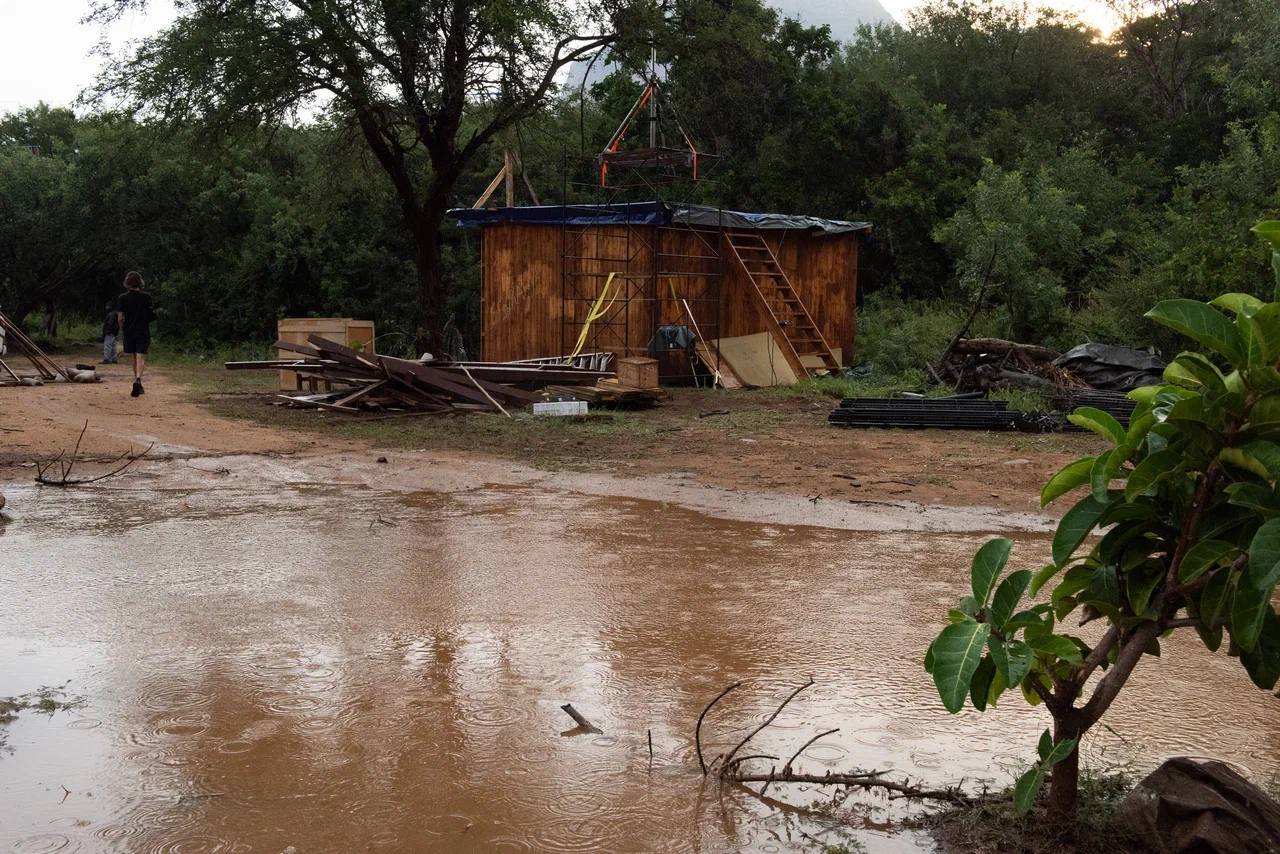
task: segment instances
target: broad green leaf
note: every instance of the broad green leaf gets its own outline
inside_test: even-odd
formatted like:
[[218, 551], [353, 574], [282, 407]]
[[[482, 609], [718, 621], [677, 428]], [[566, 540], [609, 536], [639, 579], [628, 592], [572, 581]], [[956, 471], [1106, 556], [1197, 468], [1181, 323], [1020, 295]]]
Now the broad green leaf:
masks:
[[1051, 655], [1075, 665], [1079, 665], [1083, 660], [1080, 648], [1070, 639], [1064, 636], [1051, 634], [1028, 639], [1028, 645], [1037, 653]]
[[1217, 564], [1229, 555], [1234, 553], [1238, 549], [1232, 544], [1221, 540], [1209, 539], [1202, 540], [1188, 550], [1183, 556], [1178, 569], [1179, 580], [1184, 583], [1189, 583]]
[[1139, 403], [1148, 405], [1152, 404], [1161, 392], [1162, 386], [1144, 386], [1130, 391], [1125, 395], [1129, 398]]
[[1101, 502], [1089, 494], [1067, 512], [1059, 523], [1054, 538], [1052, 549], [1053, 560], [1059, 567], [1068, 561], [1082, 542], [1093, 531], [1102, 515], [1111, 507], [1112, 501]]
[[996, 673], [996, 666], [989, 655], [982, 658], [979, 665], [972, 678], [969, 691], [970, 701], [978, 711], [985, 711], [991, 685]]
[[1094, 457], [1085, 457], [1069, 464], [1051, 477], [1044, 487], [1041, 494], [1041, 506], [1045, 507], [1057, 498], [1089, 482], [1091, 472], [1095, 459]]
[[1274, 480], [1280, 477], [1280, 445], [1267, 441], [1257, 440], [1238, 447], [1223, 448], [1219, 453], [1219, 459], [1223, 462], [1251, 472], [1266, 480]]
[[1250, 410], [1248, 422], [1249, 426], [1256, 429], [1265, 428], [1269, 426], [1280, 426], [1280, 393], [1270, 393], [1258, 399]]
[[1243, 366], [1245, 362], [1244, 345], [1238, 330], [1225, 315], [1206, 304], [1188, 299], [1163, 300], [1146, 313], [1145, 317], [1183, 334], [1228, 359], [1233, 365]]
[[1124, 492], [1127, 501], [1132, 501], [1144, 493], [1161, 479], [1173, 472], [1185, 457], [1181, 452], [1166, 448], [1166, 449], [1150, 454], [1141, 461], [1129, 475]]
[[1233, 642], [1241, 651], [1246, 652], [1253, 650], [1257, 642], [1266, 614], [1271, 611], [1270, 600], [1271, 590], [1254, 588], [1242, 576], [1237, 583], [1232, 605], [1230, 626]]
[[985, 607], [995, 586], [1000, 573], [1007, 563], [1013, 546], [1013, 541], [1007, 538], [997, 538], [989, 541], [980, 548], [973, 559], [971, 578], [971, 583], [974, 599], [978, 602], [980, 607]]
[[1203, 627], [1212, 630], [1216, 625], [1226, 614], [1231, 601], [1232, 587], [1232, 573], [1225, 571], [1220, 571], [1211, 576], [1200, 597], [1199, 618]]
[[1045, 772], [1038, 764], [1018, 778], [1015, 784], [1014, 793], [1015, 810], [1018, 815], [1025, 815], [1033, 806], [1037, 795], [1044, 782]]
[[1013, 614], [1031, 580], [1032, 573], [1027, 570], [1019, 570], [1009, 575], [1000, 583], [995, 592], [991, 606], [988, 610], [987, 621], [993, 625], [996, 630], [1002, 630], [1007, 622]]
[[943, 703], [949, 712], [958, 713], [963, 706], [972, 679], [982, 659], [983, 650], [990, 633], [990, 626], [984, 623], [966, 622], [946, 626], [933, 642], [933, 677]]
[[1269, 365], [1275, 363], [1280, 356], [1280, 303], [1271, 303], [1263, 306], [1247, 317], [1246, 321], [1261, 351], [1262, 362]]
[[1066, 739], [1054, 745], [1052, 750], [1047, 757], [1044, 758], [1043, 763], [1046, 767], [1052, 767], [1069, 757], [1072, 752], [1076, 749], [1077, 743], [1077, 739]]
[[1050, 600], [1055, 609], [1060, 601], [1085, 589], [1090, 585], [1095, 568], [1092, 566], [1078, 565], [1072, 567], [1067, 571], [1062, 580], [1051, 593]]
[[1270, 589], [1280, 582], [1280, 519], [1272, 519], [1263, 523], [1256, 532], [1248, 548], [1248, 563], [1244, 580], [1255, 589]]
[[1042, 762], [1049, 757], [1053, 749], [1054, 744], [1052, 734], [1049, 729], [1045, 729], [1042, 733], [1038, 741], [1037, 750], [1038, 757]]
[[1223, 637], [1223, 629], [1219, 626], [1211, 630], [1207, 629], [1202, 625], [1198, 625], [1194, 628], [1207, 649], [1211, 652], [1215, 652], [1220, 648]]
[[1241, 654], [1241, 661], [1254, 684], [1264, 690], [1273, 690], [1280, 679], [1280, 618], [1269, 609], [1264, 616], [1263, 625], [1257, 642], [1253, 650]]
[[1070, 422], [1080, 427], [1094, 432], [1118, 445], [1123, 443], [1125, 439], [1125, 430], [1116, 419], [1107, 412], [1091, 407], [1079, 407], [1067, 417]]
[[1182, 374], [1193, 379], [1204, 388], [1215, 393], [1222, 393], [1226, 391], [1225, 379], [1221, 372], [1214, 363], [1202, 354], [1188, 351], [1179, 354], [1170, 365], [1177, 365]]
[[1275, 516], [1280, 515], [1280, 499], [1275, 490], [1255, 483], [1237, 482], [1226, 487], [1225, 491], [1229, 496], [1229, 504], [1254, 510], [1264, 516]]
[[989, 639], [989, 646], [992, 660], [1008, 685], [1020, 684], [1030, 671], [1033, 659], [1033, 652], [1025, 642], [1017, 640], [1002, 641], [994, 637]]
[[1048, 564], [1040, 570], [1036, 572], [1031, 581], [1028, 589], [1027, 594], [1034, 597], [1046, 583], [1050, 580], [1061, 570], [1056, 564]]
[[1253, 295], [1245, 293], [1226, 293], [1210, 301], [1210, 305], [1225, 309], [1234, 314], [1240, 314], [1245, 311], [1255, 312], [1265, 304]]
[[1141, 615], [1145, 613], [1150, 602], [1150, 598], [1155, 589], [1165, 577], [1165, 569], [1163, 563], [1157, 560], [1150, 560], [1142, 563], [1128, 571], [1124, 576], [1126, 591], [1131, 608], [1136, 615]]
[[1097, 457], [1090, 473], [1091, 493], [1098, 501], [1105, 501], [1112, 478], [1118, 473], [1119, 465], [1123, 460], [1120, 447], [1104, 452]]
[[926, 673], [932, 674], [934, 668], [933, 651], [933, 647], [931, 643], [926, 651], [923, 664]]
[[1026, 702], [1033, 707], [1040, 705], [1044, 701], [1040, 693], [1035, 690], [1034, 685], [1039, 684], [1047, 691], [1051, 690], [1052, 686], [1046, 684], [1046, 679], [1042, 673], [1033, 669], [1018, 686]]
[[1262, 220], [1250, 230], [1271, 246], [1273, 250], [1280, 251], [1280, 220]]
[[1119, 607], [1121, 603], [1120, 596], [1120, 588], [1117, 570], [1113, 565], [1105, 565], [1099, 567], [1095, 570], [1082, 599], [1094, 603], [1100, 603], [1115, 607]]
[[986, 701], [988, 706], [994, 707], [997, 705], [999, 697], [1007, 690], [1009, 686], [1002, 671], [997, 667], [989, 687]]

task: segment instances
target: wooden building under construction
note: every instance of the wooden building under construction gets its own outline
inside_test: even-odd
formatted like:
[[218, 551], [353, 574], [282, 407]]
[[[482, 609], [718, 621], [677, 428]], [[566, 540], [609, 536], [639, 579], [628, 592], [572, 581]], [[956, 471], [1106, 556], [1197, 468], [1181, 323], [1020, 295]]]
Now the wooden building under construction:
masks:
[[[776, 214], [747, 213], [659, 201], [610, 204], [458, 209], [450, 213], [463, 225], [482, 229], [482, 359], [489, 361], [518, 360], [605, 350], [622, 357], [694, 352], [694, 343], [714, 360], [730, 341], [767, 333], [773, 342], [768, 358], [781, 357], [796, 378], [818, 370], [832, 370], [847, 362], [854, 352], [859, 244], [871, 224]], [[664, 360], [665, 379], [688, 373], [690, 365]]]

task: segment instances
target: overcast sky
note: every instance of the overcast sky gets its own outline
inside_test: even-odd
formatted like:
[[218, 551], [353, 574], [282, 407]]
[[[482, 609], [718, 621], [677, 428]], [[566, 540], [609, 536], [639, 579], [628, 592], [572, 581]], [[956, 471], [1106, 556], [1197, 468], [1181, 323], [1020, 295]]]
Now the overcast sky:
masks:
[[[0, 114], [42, 101], [55, 105], [69, 105], [96, 74], [100, 62], [90, 54], [102, 35], [98, 27], [80, 23], [88, 8], [88, 0], [0, 0]], [[153, 8], [145, 15], [132, 14], [110, 29], [106, 37], [117, 48], [162, 26], [173, 17], [172, 0], [151, 0]], [[1109, 19], [1101, 0], [1043, 0], [1044, 4], [1074, 11], [1091, 24], [1109, 30]], [[919, 0], [880, 0], [887, 10], [901, 21]]]

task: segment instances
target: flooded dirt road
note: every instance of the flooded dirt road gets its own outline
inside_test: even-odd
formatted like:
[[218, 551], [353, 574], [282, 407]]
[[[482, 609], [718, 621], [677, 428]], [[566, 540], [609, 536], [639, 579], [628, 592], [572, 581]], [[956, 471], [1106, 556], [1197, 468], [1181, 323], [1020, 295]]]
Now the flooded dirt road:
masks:
[[[1031, 755], [1046, 718], [1012, 697], [993, 713], [947, 716], [919, 663], [925, 646], [967, 584], [968, 558], [990, 532], [982, 513], [886, 507], [798, 522], [796, 506], [746, 501], [716, 509], [710, 492], [678, 504], [653, 500], [665, 489], [582, 492], [551, 476], [498, 478], [427, 469], [392, 485], [368, 476], [336, 483], [343, 460], [282, 464], [249, 458], [158, 464], [88, 491], [6, 487], [12, 521], [0, 527], [0, 697], [60, 684], [82, 704], [49, 716], [27, 711], [8, 727], [0, 768], [0, 851], [67, 851], [675, 851], [814, 850], [855, 836], [875, 851], [920, 851], [928, 838], [869, 827], [850, 833], [763, 807], [742, 793], [702, 784], [693, 750], [694, 723], [703, 705], [730, 681], [746, 682], [707, 721], [710, 751], [724, 750], [809, 675], [818, 681], [760, 739], [761, 752], [789, 754], [818, 729], [841, 727], [796, 763], [809, 768], [890, 767], [939, 784], [961, 779], [1004, 785]], [[1094, 767], [1136, 762], [1139, 771], [1177, 752], [1232, 760], [1262, 780], [1280, 769], [1280, 712], [1270, 696], [1252, 689], [1237, 662], [1195, 650], [1193, 639], [1171, 642], [1167, 660], [1145, 664], [1086, 754]], [[1015, 559], [1030, 564], [1048, 550], [1042, 520], [1022, 519]], [[569, 701], [603, 729], [602, 735], [567, 735]]]

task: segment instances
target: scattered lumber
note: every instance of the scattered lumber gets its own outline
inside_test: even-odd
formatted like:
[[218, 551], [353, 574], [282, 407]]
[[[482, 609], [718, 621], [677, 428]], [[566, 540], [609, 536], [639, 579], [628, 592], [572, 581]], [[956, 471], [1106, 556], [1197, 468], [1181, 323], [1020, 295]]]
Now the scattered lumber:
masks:
[[0, 357], [7, 355], [6, 350], [13, 350], [26, 358], [36, 370], [36, 375], [20, 375], [0, 358], [0, 386], [13, 385], [38, 385], [44, 382], [78, 382], [97, 381], [96, 372], [91, 379], [81, 376], [89, 373], [60, 366], [50, 357], [15, 324], [0, 312]]
[[554, 397], [559, 397], [585, 401], [595, 405], [603, 405], [621, 408], [648, 408], [667, 398], [667, 393], [660, 388], [639, 388], [623, 385], [615, 379], [600, 379], [595, 385], [585, 386], [567, 386], [559, 385], [547, 386], [545, 390]]
[[609, 354], [588, 354], [569, 364], [552, 359], [501, 363], [479, 362], [458, 362], [446, 359], [413, 360], [360, 352], [317, 335], [310, 335], [306, 344], [278, 341], [275, 346], [280, 350], [297, 354], [297, 358], [224, 363], [227, 370], [290, 370], [305, 378], [323, 379], [332, 390], [320, 393], [277, 394], [284, 405], [354, 414], [371, 411], [405, 410], [440, 414], [473, 411], [502, 412], [544, 400], [540, 390], [552, 384], [574, 389], [611, 378], [612, 374], [607, 368]]

